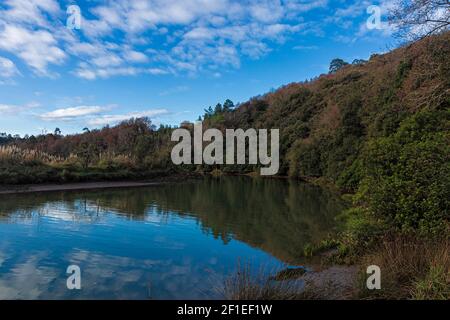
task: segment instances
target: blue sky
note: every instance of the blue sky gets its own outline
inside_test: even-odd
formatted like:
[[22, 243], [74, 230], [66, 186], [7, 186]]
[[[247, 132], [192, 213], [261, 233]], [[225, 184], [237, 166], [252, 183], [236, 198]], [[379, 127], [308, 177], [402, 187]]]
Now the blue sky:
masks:
[[[205, 108], [229, 98], [236, 103], [291, 82], [305, 80], [327, 72], [330, 60], [338, 56], [350, 62], [357, 58], [367, 58], [373, 53], [385, 52], [397, 44], [384, 20], [386, 10], [394, 0], [367, 1], [349, 0], [130, 0], [103, 1], [99, 0], [1, 0], [0, 5], [0, 131], [15, 134], [38, 134], [59, 127], [64, 134], [79, 132], [85, 127], [99, 128], [107, 124], [112, 125], [129, 117], [148, 116], [156, 123], [176, 125], [185, 120], [195, 120]], [[373, 5], [379, 6], [382, 22], [378, 28], [369, 30], [366, 23], [370, 16], [366, 9]], [[67, 28], [67, 19], [75, 16], [67, 13], [67, 7], [77, 5], [80, 9], [81, 22], [80, 29]]]

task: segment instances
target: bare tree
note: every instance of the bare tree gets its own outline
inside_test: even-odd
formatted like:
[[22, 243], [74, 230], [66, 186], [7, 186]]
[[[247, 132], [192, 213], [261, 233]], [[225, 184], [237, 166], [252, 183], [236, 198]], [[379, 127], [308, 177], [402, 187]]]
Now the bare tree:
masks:
[[410, 40], [415, 40], [450, 29], [450, 0], [397, 0], [389, 12], [389, 22], [397, 28], [398, 34], [401, 37]]

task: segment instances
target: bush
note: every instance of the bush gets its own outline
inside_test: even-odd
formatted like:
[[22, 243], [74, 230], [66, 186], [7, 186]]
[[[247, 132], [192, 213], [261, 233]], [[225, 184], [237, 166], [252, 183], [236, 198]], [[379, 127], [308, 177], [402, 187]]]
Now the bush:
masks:
[[359, 188], [358, 197], [371, 212], [397, 228], [404, 231], [416, 230], [428, 234], [438, 234], [446, 229], [449, 216], [450, 182], [450, 140], [449, 127], [450, 112], [421, 112], [403, 121], [398, 131], [391, 136], [376, 139], [369, 142], [363, 154], [364, 178]]
[[330, 263], [351, 264], [356, 262], [364, 252], [373, 248], [377, 242], [387, 230], [385, 225], [368, 212], [367, 209], [359, 207], [354, 207], [346, 210], [337, 217], [338, 222], [340, 222], [342, 230], [339, 237], [339, 245], [337, 246], [338, 252], [328, 258]]

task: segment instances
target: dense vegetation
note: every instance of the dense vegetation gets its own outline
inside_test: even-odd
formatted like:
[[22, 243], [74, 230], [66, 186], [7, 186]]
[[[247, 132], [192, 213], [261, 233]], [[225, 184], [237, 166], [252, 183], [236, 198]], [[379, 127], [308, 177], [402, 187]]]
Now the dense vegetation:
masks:
[[171, 169], [170, 152], [170, 139], [171, 129], [163, 126], [157, 130], [152, 126], [150, 120], [146, 118], [140, 119], [130, 119], [114, 127], [106, 127], [100, 130], [89, 131], [86, 127], [83, 134], [62, 136], [58, 129], [51, 134], [20, 138], [8, 136], [6, 134], [0, 135], [0, 181], [4, 184], [15, 184], [53, 182], [63, 182], [103, 180], [142, 179], [168, 174]]
[[[327, 243], [339, 248], [338, 258], [348, 259], [377, 246], [380, 238], [393, 232], [397, 234], [413, 234], [430, 239], [437, 236], [444, 237], [445, 241], [433, 242], [448, 250], [450, 182], [450, 32], [444, 32], [382, 55], [373, 55], [369, 61], [355, 61], [351, 64], [335, 59], [328, 74], [309, 81], [291, 84], [236, 106], [230, 101], [206, 109], [202, 119], [204, 127], [227, 128], [280, 128], [280, 175], [306, 179], [319, 179], [329, 181], [343, 192], [352, 194], [353, 207], [342, 215], [347, 227], [341, 239]], [[257, 171], [255, 166], [173, 166], [170, 160], [172, 127], [154, 128], [148, 119], [132, 119], [116, 126], [90, 131], [86, 129], [83, 134], [62, 136], [58, 130], [53, 134], [22, 138], [1, 135], [0, 143], [6, 146], [0, 149], [0, 183], [27, 183], [51, 181], [79, 181], [97, 179], [114, 179], [145, 178], [177, 171], [216, 171], [246, 173]], [[418, 291], [425, 281], [446, 282], [449, 268], [448, 254], [446, 259], [436, 258], [422, 269], [421, 278], [405, 283]], [[409, 290], [403, 297], [413, 297]], [[441, 270], [436, 280], [436, 270]]]

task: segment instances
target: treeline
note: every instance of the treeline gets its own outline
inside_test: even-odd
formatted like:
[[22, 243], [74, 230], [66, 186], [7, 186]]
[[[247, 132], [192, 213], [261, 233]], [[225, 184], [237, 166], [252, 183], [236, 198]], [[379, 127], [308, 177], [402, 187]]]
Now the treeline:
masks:
[[[157, 129], [151, 122], [149, 118], [134, 118], [122, 122], [116, 126], [111, 127], [107, 126], [101, 129], [90, 130], [85, 128], [84, 133], [64, 136], [57, 132], [49, 134], [14, 139], [8, 144], [13, 144], [22, 149], [31, 149], [47, 153], [64, 158], [77, 157], [84, 168], [100, 163], [117, 156], [126, 156], [131, 161], [137, 165], [141, 165], [145, 164], [154, 167], [167, 167], [167, 162], [159, 163], [157, 159], [167, 158], [168, 147], [167, 142], [170, 138], [171, 128], [167, 126], [162, 126]], [[166, 155], [163, 157], [158, 155]]]
[[171, 171], [172, 165], [170, 159], [171, 146], [169, 144], [171, 132], [171, 127], [162, 126], [158, 129], [153, 126], [148, 118], [126, 120], [116, 126], [93, 130], [85, 129], [83, 133], [63, 136], [59, 130], [49, 134], [25, 137], [6, 137], [1, 141], [0, 150], [0, 180], [2, 184], [17, 184], [51, 182], [60, 182], [135, 179], [144, 179], [167, 174]]

